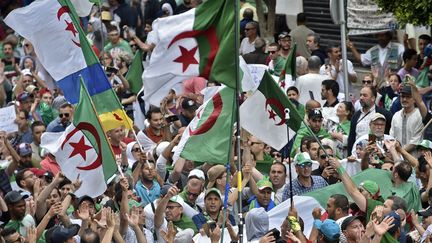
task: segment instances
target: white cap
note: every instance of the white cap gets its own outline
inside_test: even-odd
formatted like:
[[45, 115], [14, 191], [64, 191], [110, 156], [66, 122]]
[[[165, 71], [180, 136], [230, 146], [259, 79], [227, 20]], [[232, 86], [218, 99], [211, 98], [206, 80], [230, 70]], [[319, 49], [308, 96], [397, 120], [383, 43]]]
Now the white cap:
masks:
[[26, 76], [24, 75], [31, 76], [33, 77], [33, 75], [30, 70], [31, 69], [24, 69], [21, 71], [22, 75]]
[[184, 207], [185, 202], [184, 201], [182, 197], [178, 195], [171, 197], [169, 201], [174, 202], [180, 204], [180, 206]]
[[158, 158], [169, 145], [170, 143], [166, 141], [163, 141], [161, 142], [157, 145], [155, 149], [157, 157], [158, 155]]
[[197, 179], [205, 180], [205, 176], [203, 171], [199, 169], [194, 169], [192, 170], [191, 170], [188, 176], [188, 180], [190, 177], [194, 177], [192, 176], [199, 178]]

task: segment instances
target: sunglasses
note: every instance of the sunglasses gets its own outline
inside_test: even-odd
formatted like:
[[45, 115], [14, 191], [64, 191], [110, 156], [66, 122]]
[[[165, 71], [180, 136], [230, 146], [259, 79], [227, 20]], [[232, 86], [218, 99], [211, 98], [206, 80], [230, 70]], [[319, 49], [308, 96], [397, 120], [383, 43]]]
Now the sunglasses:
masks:
[[130, 151], [135, 152], [139, 152], [142, 150], [139, 148], [134, 148]]
[[[322, 159], [326, 159], [327, 158], [327, 155], [323, 154], [324, 155], [320, 155], [321, 160]], [[328, 156], [331, 157], [335, 157], [333, 155], [329, 154]]]
[[298, 166], [303, 169], [306, 168], [311, 168], [312, 167], [312, 163], [305, 163], [303, 164], [299, 164]]
[[199, 194], [193, 193], [187, 191], [187, 195], [189, 196], [193, 196], [195, 198], [199, 196]]
[[362, 83], [365, 84], [372, 84], [373, 81], [369, 80], [362, 80]]
[[245, 31], [247, 31], [255, 29], [256, 28], [245, 28]]
[[60, 113], [59, 116], [61, 118], [65, 117], [66, 118], [67, 118], [71, 115], [68, 113]]
[[277, 52], [275, 51], [269, 51], [269, 53], [274, 54]]

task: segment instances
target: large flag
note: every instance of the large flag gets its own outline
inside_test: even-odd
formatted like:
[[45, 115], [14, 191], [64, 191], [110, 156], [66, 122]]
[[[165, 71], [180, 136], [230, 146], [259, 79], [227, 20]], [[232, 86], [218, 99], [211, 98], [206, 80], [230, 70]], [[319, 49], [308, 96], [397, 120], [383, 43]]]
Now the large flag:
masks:
[[143, 84], [141, 76], [142, 76], [144, 70], [143, 65], [143, 54], [141, 50], [140, 48], [135, 54], [134, 58], [130, 66], [126, 76], [125, 78], [129, 81], [130, 89], [134, 94], [138, 94], [139, 92], [142, 88]]
[[104, 193], [106, 189], [106, 181], [116, 172], [117, 168], [115, 158], [95, 111], [92, 106], [91, 100], [85, 87], [81, 85], [80, 99], [75, 111], [73, 121], [59, 137], [59, 133], [43, 133], [41, 140], [41, 146], [55, 156], [55, 158], [65, 176], [73, 181], [79, 176], [83, 183], [79, 190], [74, 193], [78, 196], [87, 195], [92, 197], [96, 197]]
[[234, 43], [235, 39], [234, 34], [234, 2], [227, 0], [219, 0], [215, 1], [207, 1], [195, 8], [181, 14], [155, 20], [153, 24], [153, 41], [156, 45], [152, 53], [149, 65], [145, 70], [143, 75], [144, 83], [144, 100], [148, 101], [154, 105], [159, 105], [158, 100], [151, 99], [157, 92], [165, 87], [171, 87], [190, 77], [196, 76], [200, 76], [208, 80], [216, 81], [224, 84], [231, 88], [235, 87], [235, 54]]
[[[278, 150], [282, 149], [295, 134], [300, 127], [302, 119], [295, 107], [276, 83], [268, 72], [266, 71], [258, 88], [252, 96], [246, 99], [246, 100], [240, 107], [241, 126], [253, 135], [272, 147]], [[289, 129], [289, 138], [287, 134], [287, 129]]]
[[103, 69], [86, 38], [86, 36], [79, 24], [79, 18], [75, 12], [74, 6], [67, 0], [51, 1], [53, 0], [39, 0], [34, 2], [28, 6], [14, 10], [8, 15], [4, 21], [9, 26], [32, 43], [38, 57], [42, 64], [58, 84], [63, 91], [66, 99], [73, 104], [78, 103], [80, 92], [80, 77], [84, 81], [97, 110], [98, 114], [115, 112], [118, 119], [124, 122], [127, 128], [126, 115]]
[[279, 77], [279, 84], [281, 88], [285, 91], [291, 86], [293, 86], [296, 79], [296, 52], [297, 44], [295, 43], [293, 47], [290, 51], [286, 61], [285, 66], [281, 73]]
[[195, 117], [190, 123], [185, 130], [173, 157], [174, 162], [179, 157], [195, 161], [223, 164], [229, 162], [230, 157], [231, 139], [233, 135], [233, 125], [235, 117], [235, 90], [228, 87], [220, 87], [220, 90], [212, 98], [208, 100], [198, 109]]

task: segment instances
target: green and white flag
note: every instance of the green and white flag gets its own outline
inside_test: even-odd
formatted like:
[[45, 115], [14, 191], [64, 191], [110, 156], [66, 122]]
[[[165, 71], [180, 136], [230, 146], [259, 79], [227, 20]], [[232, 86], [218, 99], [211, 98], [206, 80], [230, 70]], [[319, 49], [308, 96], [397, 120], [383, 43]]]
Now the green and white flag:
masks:
[[279, 86], [285, 91], [291, 86], [293, 86], [296, 79], [296, 52], [297, 44], [294, 44], [293, 48], [291, 48], [286, 61], [285, 66], [281, 73], [279, 77]]
[[66, 129], [63, 133], [52, 133], [48, 132], [43, 134], [41, 140], [41, 147], [54, 155], [56, 160], [65, 176], [73, 182], [78, 176], [82, 183], [81, 187], [74, 193], [78, 196], [87, 195], [91, 197], [96, 197], [104, 193], [107, 187], [106, 182], [117, 170], [116, 161], [107, 139], [93, 107], [88, 92], [81, 82], [80, 98], [74, 114], [73, 121]]
[[191, 77], [198, 76], [224, 84], [229, 87], [235, 88], [235, 61], [234, 32], [234, 1], [226, 0], [213, 0], [206, 1], [198, 6], [184, 13], [164, 18], [160, 18], [154, 21], [152, 34], [150, 42], [154, 43], [155, 47], [152, 53], [149, 65], [145, 70], [143, 74], [144, 86], [144, 100], [149, 104], [159, 106], [162, 98], [165, 97], [169, 90]]
[[235, 90], [228, 87], [220, 87], [219, 91], [216, 93], [201, 106], [197, 109], [195, 118], [190, 123], [185, 130], [173, 157], [173, 161], [180, 157], [190, 160], [195, 161], [221, 164], [225, 164], [229, 161], [230, 157], [231, 140], [233, 133], [233, 124], [235, 117]]
[[[295, 133], [300, 127], [302, 119], [295, 107], [276, 83], [268, 72], [265, 72], [262, 80], [256, 92], [243, 103], [240, 107], [241, 126], [253, 135], [272, 147], [278, 150], [282, 149], [296, 133]], [[289, 129], [289, 139], [287, 133], [287, 129]]]

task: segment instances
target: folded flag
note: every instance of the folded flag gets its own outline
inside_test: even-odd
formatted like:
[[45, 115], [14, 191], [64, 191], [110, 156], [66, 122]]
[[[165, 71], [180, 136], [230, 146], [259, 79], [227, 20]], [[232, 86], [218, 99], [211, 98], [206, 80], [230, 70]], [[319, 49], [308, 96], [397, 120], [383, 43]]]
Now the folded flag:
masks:
[[136, 53], [125, 78], [129, 82], [130, 88], [130, 89], [134, 94], [138, 94], [140, 90], [141, 90], [143, 85], [142, 76], [144, 70], [143, 65], [143, 54], [140, 48]]
[[87, 196], [96, 197], [104, 193], [107, 187], [105, 182], [116, 172], [117, 168], [115, 158], [109, 144], [98, 118], [92, 106], [91, 100], [84, 86], [82, 85], [80, 94], [80, 99], [75, 111], [73, 121], [66, 129], [63, 133], [44, 133], [41, 138], [41, 147], [53, 154], [62, 171], [69, 180], [74, 181], [78, 176], [82, 183], [81, 187], [75, 192], [76, 196], [89, 195]]
[[[282, 149], [295, 134], [301, 125], [302, 119], [296, 108], [281, 89], [276, 83], [267, 71], [264, 74], [261, 82], [254, 94], [248, 98], [246, 100], [240, 107], [241, 126], [253, 135], [265, 143], [278, 150]], [[289, 138], [287, 134], [287, 129], [289, 129]]]
[[293, 48], [291, 48], [286, 61], [285, 66], [281, 73], [279, 77], [279, 84], [281, 88], [285, 91], [291, 86], [293, 86], [296, 79], [296, 52], [297, 44], [294, 44]]

